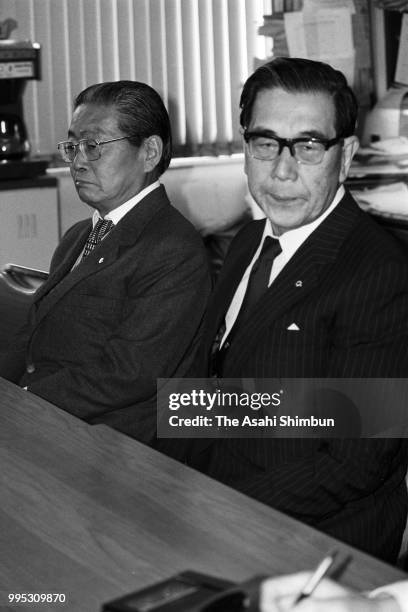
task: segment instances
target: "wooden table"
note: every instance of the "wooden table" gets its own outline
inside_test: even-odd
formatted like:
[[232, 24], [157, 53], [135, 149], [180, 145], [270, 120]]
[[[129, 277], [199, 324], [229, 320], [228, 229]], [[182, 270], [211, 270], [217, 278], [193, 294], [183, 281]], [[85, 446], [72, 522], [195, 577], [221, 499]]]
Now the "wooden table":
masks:
[[[50, 404], [0, 378], [0, 480], [0, 610], [17, 610], [8, 606], [7, 593], [65, 593], [66, 604], [24, 605], [18, 610], [98, 612], [102, 603], [184, 570], [191, 569], [238, 581], [244, 580], [258, 573], [276, 574], [313, 567], [335, 543], [333, 539], [184, 466], [105, 426], [90, 426]], [[367, 589], [404, 576], [400, 571], [339, 543], [340, 550], [352, 552], [353, 558], [343, 576], [343, 582], [360, 589]]]

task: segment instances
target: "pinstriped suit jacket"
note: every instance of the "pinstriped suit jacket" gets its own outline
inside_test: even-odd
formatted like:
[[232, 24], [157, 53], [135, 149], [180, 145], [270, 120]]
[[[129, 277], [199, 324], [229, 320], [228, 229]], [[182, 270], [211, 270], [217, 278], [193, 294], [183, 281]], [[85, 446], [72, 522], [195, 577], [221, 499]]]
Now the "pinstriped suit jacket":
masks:
[[[408, 256], [392, 238], [358, 207], [347, 192], [342, 201], [302, 245], [255, 307], [246, 327], [238, 332], [226, 356], [223, 374], [225, 378], [357, 377], [406, 377], [408, 373]], [[406, 517], [407, 504], [404, 478], [407, 466], [407, 444], [400, 440], [371, 440], [249, 439], [217, 440], [191, 462], [210, 475], [258, 499], [356, 546], [391, 561], [397, 556]], [[254, 221], [245, 227], [233, 241], [207, 313], [203, 354], [207, 360], [213, 340], [227, 310], [239, 282], [261, 239], [265, 221]], [[300, 331], [286, 329], [295, 321]]]

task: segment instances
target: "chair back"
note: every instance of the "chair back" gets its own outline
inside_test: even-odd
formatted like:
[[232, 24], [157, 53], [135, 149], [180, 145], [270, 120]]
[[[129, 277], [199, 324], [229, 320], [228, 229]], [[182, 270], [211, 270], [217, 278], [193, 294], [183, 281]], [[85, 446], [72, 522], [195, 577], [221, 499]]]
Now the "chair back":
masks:
[[48, 277], [48, 273], [43, 271], [13, 264], [7, 264], [0, 270], [0, 346], [4, 347], [8, 344], [16, 332], [24, 323], [35, 292]]

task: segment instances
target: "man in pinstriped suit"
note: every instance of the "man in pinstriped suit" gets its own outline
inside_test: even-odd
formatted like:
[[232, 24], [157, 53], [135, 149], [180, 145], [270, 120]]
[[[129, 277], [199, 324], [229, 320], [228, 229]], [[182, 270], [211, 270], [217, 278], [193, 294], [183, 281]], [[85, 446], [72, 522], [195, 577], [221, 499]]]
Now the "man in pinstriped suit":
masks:
[[[357, 112], [357, 102], [343, 75], [326, 64], [295, 58], [278, 58], [259, 68], [245, 83], [241, 99], [241, 123], [245, 146], [245, 169], [251, 194], [266, 216], [266, 220], [251, 222], [237, 235], [230, 248], [207, 314], [204, 349], [209, 375], [227, 378], [326, 377], [337, 378], [406, 377], [408, 372], [408, 258], [398, 244], [361, 210], [343, 187], [358, 141], [354, 134]], [[245, 439], [216, 440], [192, 460], [192, 464], [215, 478], [359, 548], [392, 562], [397, 557], [407, 513], [407, 496], [404, 478], [407, 466], [407, 443], [398, 439]], [[262, 297], [244, 313], [253, 271], [257, 268], [262, 245], [268, 236], [280, 240]]]

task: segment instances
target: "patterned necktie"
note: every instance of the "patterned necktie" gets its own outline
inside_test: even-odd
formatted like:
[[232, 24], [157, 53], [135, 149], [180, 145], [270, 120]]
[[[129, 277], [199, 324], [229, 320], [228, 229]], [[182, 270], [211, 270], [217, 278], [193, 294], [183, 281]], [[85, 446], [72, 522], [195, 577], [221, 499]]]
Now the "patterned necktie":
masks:
[[81, 261], [86, 258], [103, 238], [113, 227], [113, 222], [110, 220], [99, 219], [90, 233], [87, 239]]
[[221, 349], [220, 344], [225, 333], [225, 322], [223, 322], [219, 329], [211, 350], [211, 365], [212, 375], [222, 376], [223, 364], [226, 354], [240, 326], [244, 325], [253, 308], [261, 298], [268, 288], [270, 276], [274, 259], [282, 252], [282, 250], [278, 239], [267, 236], [264, 241], [259, 255], [253, 266], [250, 274], [246, 291], [239, 313]]

